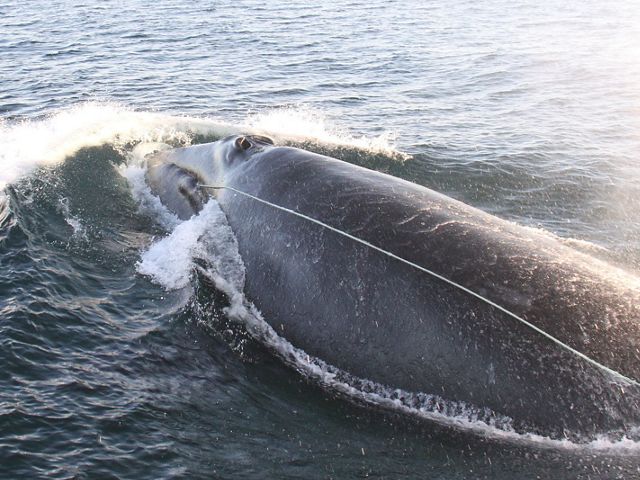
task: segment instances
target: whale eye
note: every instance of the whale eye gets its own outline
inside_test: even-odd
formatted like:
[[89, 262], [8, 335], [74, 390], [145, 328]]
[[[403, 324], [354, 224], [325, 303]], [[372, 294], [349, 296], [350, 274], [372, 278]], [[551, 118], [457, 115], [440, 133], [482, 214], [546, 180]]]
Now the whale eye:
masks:
[[252, 145], [252, 143], [245, 137], [239, 137], [236, 141], [236, 146], [242, 150], [248, 150]]

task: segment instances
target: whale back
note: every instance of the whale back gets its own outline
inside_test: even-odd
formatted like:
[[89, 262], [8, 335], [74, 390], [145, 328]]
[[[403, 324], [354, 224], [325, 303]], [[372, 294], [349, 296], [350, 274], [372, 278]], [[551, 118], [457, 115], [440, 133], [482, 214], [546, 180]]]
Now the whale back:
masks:
[[[638, 416], [638, 390], [583, 360], [532, 329], [455, 287], [318, 225], [226, 190], [218, 198], [236, 235], [247, 270], [247, 293], [277, 330], [298, 347], [357, 376], [412, 391], [435, 392], [445, 397], [473, 402], [547, 430], [621, 428]], [[321, 221], [445, 277], [506, 308], [572, 348], [633, 379], [640, 378], [639, 282], [635, 276], [567, 247], [555, 236], [507, 222], [426, 188], [334, 159], [291, 148], [276, 147], [263, 150], [231, 172], [226, 185]]]

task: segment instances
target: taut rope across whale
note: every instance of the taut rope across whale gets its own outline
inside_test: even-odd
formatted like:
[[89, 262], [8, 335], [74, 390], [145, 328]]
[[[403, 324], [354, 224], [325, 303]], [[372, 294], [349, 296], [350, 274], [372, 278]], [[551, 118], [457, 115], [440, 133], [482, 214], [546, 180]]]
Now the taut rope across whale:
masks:
[[274, 146], [269, 138], [258, 136], [234, 136], [218, 142], [162, 152], [148, 160], [147, 182], [167, 207], [185, 220], [200, 210], [212, 191], [233, 229], [247, 271], [245, 294], [293, 345], [356, 376], [395, 388], [439, 394], [444, 398], [472, 403], [512, 417], [518, 428], [559, 437], [568, 432], [593, 435], [614, 430], [624, 432], [640, 424], [640, 352], [640, 278], [570, 248], [551, 235], [509, 223], [419, 185], [296, 148]]

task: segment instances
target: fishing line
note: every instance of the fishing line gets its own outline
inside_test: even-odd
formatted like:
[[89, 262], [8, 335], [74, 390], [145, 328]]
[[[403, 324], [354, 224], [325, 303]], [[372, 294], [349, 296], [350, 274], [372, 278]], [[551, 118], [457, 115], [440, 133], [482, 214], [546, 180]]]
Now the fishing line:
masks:
[[636, 387], [640, 387], [640, 383], [604, 365], [566, 344], [540, 328], [502, 306], [464, 286], [457, 283], [435, 272], [381, 248], [371, 243], [318, 220], [293, 210], [273, 203], [232, 187], [199, 184], [198, 187], [216, 190], [226, 189], [278, 210], [288, 213], [311, 222], [356, 242], [421, 271], [450, 285], [476, 298], [502, 312], [525, 325], [563, 348], [596, 367]]

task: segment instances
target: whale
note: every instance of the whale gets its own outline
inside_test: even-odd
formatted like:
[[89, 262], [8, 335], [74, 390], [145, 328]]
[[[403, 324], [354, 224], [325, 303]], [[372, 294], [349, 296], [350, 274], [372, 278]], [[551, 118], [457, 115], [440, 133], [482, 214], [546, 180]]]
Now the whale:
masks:
[[509, 428], [559, 438], [592, 439], [607, 432], [630, 436], [640, 423], [640, 279], [633, 273], [576, 249], [555, 235], [504, 220], [428, 188], [380, 172], [290, 146], [277, 146], [272, 139], [258, 135], [236, 135], [211, 143], [158, 152], [147, 158], [146, 182], [166, 207], [185, 220], [198, 213], [212, 197], [219, 203], [235, 236], [246, 271], [245, 294], [279, 335], [308, 354], [358, 378], [403, 391], [436, 394], [439, 398], [476, 406], [512, 420]]

